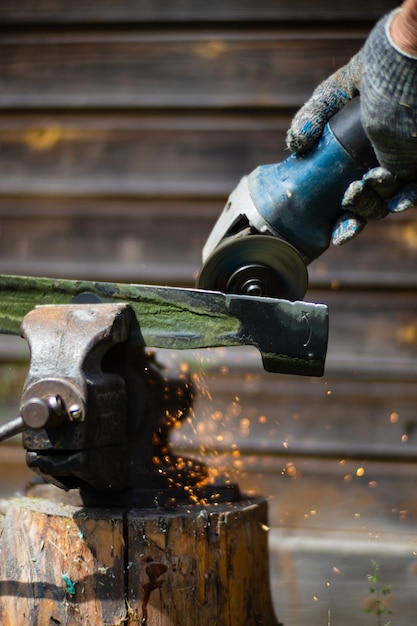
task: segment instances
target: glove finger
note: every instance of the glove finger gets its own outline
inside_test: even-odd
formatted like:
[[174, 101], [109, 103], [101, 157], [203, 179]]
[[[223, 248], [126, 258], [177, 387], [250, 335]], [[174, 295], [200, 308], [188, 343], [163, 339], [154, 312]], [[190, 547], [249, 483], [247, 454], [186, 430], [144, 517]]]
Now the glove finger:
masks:
[[402, 212], [411, 208], [417, 207], [417, 183], [410, 183], [403, 186], [399, 194], [390, 199], [387, 206], [389, 213], [398, 213]]
[[369, 170], [362, 178], [364, 185], [371, 188], [386, 202], [397, 193], [400, 187], [400, 184], [396, 176], [383, 167], [381, 166]]
[[320, 84], [314, 91], [312, 97], [296, 114], [287, 133], [287, 147], [296, 154], [302, 154], [311, 148], [320, 136], [327, 121], [349, 101], [359, 93], [359, 89], [361, 69], [361, 53], [358, 53], [345, 65]]
[[296, 115], [293, 120], [290, 128], [288, 131], [286, 140], [288, 148], [294, 153], [301, 154], [309, 150], [316, 142], [320, 136], [328, 119], [321, 101], [316, 99], [310, 99]]
[[367, 221], [371, 219], [380, 219], [386, 216], [388, 212], [386, 203], [381, 197], [370, 185], [366, 185], [362, 179], [351, 183], [345, 192], [342, 201], [342, 207]]
[[335, 224], [332, 233], [332, 243], [339, 246], [350, 241], [362, 232], [366, 224], [367, 221], [346, 210], [339, 218]]

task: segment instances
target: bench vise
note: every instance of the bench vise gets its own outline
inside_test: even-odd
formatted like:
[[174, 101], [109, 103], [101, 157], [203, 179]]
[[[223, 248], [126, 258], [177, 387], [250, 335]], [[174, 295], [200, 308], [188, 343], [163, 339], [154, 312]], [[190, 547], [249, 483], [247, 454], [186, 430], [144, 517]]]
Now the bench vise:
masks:
[[268, 371], [315, 376], [323, 374], [328, 332], [327, 306], [315, 304], [174, 288], [0, 276], [0, 332], [19, 333], [29, 342], [30, 368], [22, 392], [19, 417], [0, 428], [0, 441], [22, 431], [28, 466], [48, 482], [66, 490], [77, 489], [84, 504], [99, 506], [159, 506], [195, 498], [211, 501], [239, 499], [238, 488], [232, 484], [210, 484], [206, 467], [202, 462], [174, 454], [169, 439], [170, 431], [192, 412], [194, 392], [192, 377], [186, 370], [171, 372], [159, 365], [151, 348], [189, 349], [214, 346], [255, 345], [261, 353], [264, 366]]
[[21, 398], [20, 413], [26, 427], [22, 435], [28, 466], [48, 481], [65, 489], [80, 489], [84, 501], [92, 503], [124, 500], [125, 495], [135, 493], [135, 501], [144, 505], [169, 492], [170, 499], [187, 485], [190, 489], [205, 479], [205, 468], [196, 462], [173, 456], [168, 439], [169, 430], [191, 411], [193, 396], [192, 380], [185, 373], [171, 378], [141, 346], [130, 345], [127, 341], [135, 320], [133, 310], [126, 304], [76, 304], [38, 307], [28, 314], [22, 324], [22, 334], [29, 343], [31, 355], [30, 367]]

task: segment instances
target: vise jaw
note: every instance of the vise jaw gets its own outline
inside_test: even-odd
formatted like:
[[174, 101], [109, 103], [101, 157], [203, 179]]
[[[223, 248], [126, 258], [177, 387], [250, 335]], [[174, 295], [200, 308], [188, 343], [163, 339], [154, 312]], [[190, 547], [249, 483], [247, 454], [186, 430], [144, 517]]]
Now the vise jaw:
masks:
[[146, 353], [142, 347], [129, 344], [128, 339], [137, 320], [128, 304], [75, 304], [37, 307], [24, 318], [21, 331], [29, 344], [31, 356], [30, 368], [22, 393], [20, 412], [26, 427], [23, 433], [23, 444], [27, 452], [27, 465], [48, 481], [64, 489], [79, 488], [84, 502], [113, 504], [128, 499], [132, 503], [132, 494], [144, 504], [169, 491], [170, 497], [185, 486], [185, 466], [187, 470], [186, 482], [190, 487], [204, 480], [206, 473], [205, 467], [197, 462], [176, 458], [169, 448], [168, 433], [173, 424], [187, 416], [192, 407], [193, 389], [191, 380], [184, 372], [175, 378], [167, 376], [157, 364], [152, 355]]

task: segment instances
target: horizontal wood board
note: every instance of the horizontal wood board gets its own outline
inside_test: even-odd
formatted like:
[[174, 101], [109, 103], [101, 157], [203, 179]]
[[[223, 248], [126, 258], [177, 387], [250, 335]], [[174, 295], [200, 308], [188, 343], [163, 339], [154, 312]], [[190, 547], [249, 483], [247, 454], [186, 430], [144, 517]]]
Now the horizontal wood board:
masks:
[[22, 0], [17, 3], [13, 0], [3, 0], [0, 7], [0, 18], [3, 24], [27, 24], [46, 23], [59, 24], [86, 23], [106, 23], [120, 22], [124, 23], [163, 22], [174, 23], [179, 21], [194, 22], [220, 21], [231, 22], [254, 22], [266, 20], [349, 20], [375, 20], [385, 12], [400, 4], [394, 0], [368, 0], [365, 4], [359, 0], [352, 0], [348, 3], [332, 0], [297, 0], [289, 3], [285, 0], [259, 0], [255, 3], [251, 0], [216, 0], [209, 3], [199, 0], [120, 0], [116, 3], [103, 0], [75, 0], [69, 3], [64, 0]]
[[303, 103], [317, 83], [347, 61], [362, 46], [367, 30], [316, 31], [308, 32], [294, 30], [197, 32], [192, 29], [185, 31], [88, 32], [42, 33], [0, 33], [0, 108], [124, 108], [171, 107], [190, 108], [297, 107]]
[[[114, 196], [53, 196], [34, 195], [33, 191], [22, 196], [5, 196], [0, 199], [0, 272], [27, 275], [49, 275], [129, 282], [193, 286], [201, 263], [201, 252], [203, 245], [224, 205], [227, 197], [147, 198], [140, 195], [128, 197]], [[333, 246], [309, 267], [310, 292], [305, 297], [315, 299], [315, 289], [341, 290], [340, 301], [348, 306], [353, 296], [349, 293], [343, 294], [344, 289], [366, 289], [382, 291], [411, 290], [416, 288], [417, 234], [414, 210], [405, 214], [369, 224], [360, 237], [345, 246], [337, 247]]]

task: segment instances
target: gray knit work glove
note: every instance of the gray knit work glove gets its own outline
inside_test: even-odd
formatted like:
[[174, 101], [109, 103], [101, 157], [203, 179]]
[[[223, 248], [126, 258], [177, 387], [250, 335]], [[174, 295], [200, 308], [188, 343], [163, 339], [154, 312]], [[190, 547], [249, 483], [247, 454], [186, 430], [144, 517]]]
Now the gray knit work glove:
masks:
[[343, 67], [337, 71], [316, 88], [310, 99], [295, 116], [287, 135], [287, 144], [291, 151], [300, 154], [311, 148], [319, 137], [327, 121], [351, 99], [360, 93], [362, 124], [374, 148], [380, 166], [369, 171], [361, 180], [353, 182], [345, 192], [342, 202], [345, 211], [334, 226], [331, 242], [339, 246], [359, 234], [368, 220], [384, 218], [389, 212], [400, 212], [417, 205], [417, 59], [397, 49], [390, 39], [388, 30], [394, 11], [378, 22], [371, 32], [362, 49]]

